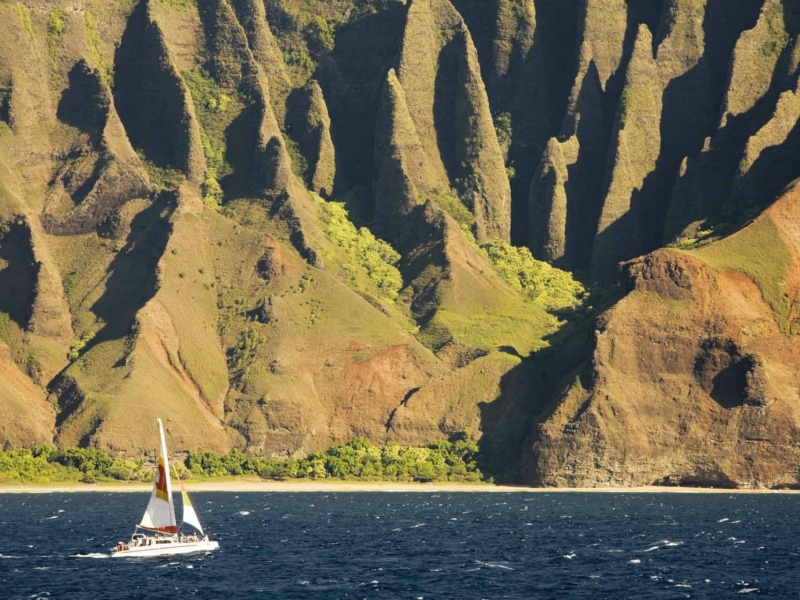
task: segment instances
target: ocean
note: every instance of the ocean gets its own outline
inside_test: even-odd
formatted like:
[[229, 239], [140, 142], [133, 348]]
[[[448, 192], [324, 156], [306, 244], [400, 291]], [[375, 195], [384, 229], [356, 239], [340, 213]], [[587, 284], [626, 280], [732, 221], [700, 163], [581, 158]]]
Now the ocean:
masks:
[[782, 598], [800, 598], [800, 495], [613, 493], [361, 493], [193, 493], [193, 501], [221, 549], [209, 555], [147, 559], [107, 559], [109, 547], [128, 539], [148, 500], [145, 493], [0, 494], [0, 598], [21, 600], [176, 599], [427, 599], [738, 598], [746, 595]]

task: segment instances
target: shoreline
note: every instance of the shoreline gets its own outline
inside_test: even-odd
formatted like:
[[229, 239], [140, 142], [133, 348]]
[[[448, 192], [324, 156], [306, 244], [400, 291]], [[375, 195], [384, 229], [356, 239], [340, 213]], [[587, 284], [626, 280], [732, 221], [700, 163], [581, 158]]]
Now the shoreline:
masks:
[[[376, 492], [455, 493], [527, 493], [532, 494], [555, 493], [617, 493], [634, 494], [638, 493], [701, 494], [800, 494], [800, 490], [742, 489], [645, 486], [641, 487], [565, 488], [536, 488], [532, 487], [488, 484], [438, 483], [357, 482], [343, 481], [271, 481], [242, 479], [225, 481], [183, 482], [188, 492], [271, 493], [329, 493]], [[113, 483], [86, 484], [82, 483], [65, 483], [61, 484], [36, 484], [0, 485], [0, 494], [94, 493], [149, 493], [152, 489], [152, 484], [135, 483], [131, 484]]]

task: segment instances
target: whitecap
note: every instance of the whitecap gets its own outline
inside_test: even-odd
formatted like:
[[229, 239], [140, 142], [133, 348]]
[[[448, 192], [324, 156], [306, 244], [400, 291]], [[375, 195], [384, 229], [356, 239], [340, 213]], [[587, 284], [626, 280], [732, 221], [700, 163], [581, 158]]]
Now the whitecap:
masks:
[[400, 528], [396, 528], [391, 531], [393, 532], [398, 532], [403, 530]]
[[309, 584], [310, 582], [307, 580], [301, 580], [297, 581], [297, 583], [298, 585], [305, 586]]
[[240, 511], [236, 513], [236, 514], [240, 516], [247, 516], [251, 514], [250, 511]]
[[0, 554], [0, 559], [18, 559], [22, 558], [21, 556], [7, 555]]
[[475, 562], [480, 565], [490, 568], [496, 568], [505, 570], [514, 571], [515, 569], [511, 567], [506, 564], [498, 562], [484, 562], [477, 560]]
[[739, 594], [747, 594], [760, 591], [759, 590], [759, 588], [744, 588], [738, 591]]
[[106, 554], [98, 553], [90, 553], [86, 554], [80, 554], [72, 555], [72, 558], [86, 558], [99, 559], [110, 558], [110, 555]]
[[659, 549], [662, 547], [659, 545], [655, 545], [657, 546], [653, 546], [644, 550], [644, 552], [651, 552]]
[[48, 517], [44, 520], [50, 520], [57, 519], [58, 517], [58, 515], [54, 515], [50, 517]]
[[412, 526], [411, 528], [418, 528], [426, 525], [424, 524], [426, 523], [419, 523], [417, 524]]
[[717, 523], [723, 523], [729, 521], [729, 518], [725, 518], [718, 520]]
[[691, 588], [693, 587], [689, 584], [685, 583], [681, 583], [679, 584], [675, 584], [675, 586], [673, 587], [680, 588]]
[[37, 566], [39, 567], [34, 567], [33, 571], [34, 570], [36, 570], [43, 571], [50, 570], [53, 568], [51, 567], [47, 567]]
[[563, 558], [571, 560], [577, 556], [575, 552], [573, 551], [572, 550], [569, 554], [561, 556]]
[[631, 559], [630, 561], [629, 559], [629, 564], [641, 564], [642, 561], [639, 559]]
[[186, 565], [187, 570], [188, 569], [192, 569], [194, 568], [193, 565]]

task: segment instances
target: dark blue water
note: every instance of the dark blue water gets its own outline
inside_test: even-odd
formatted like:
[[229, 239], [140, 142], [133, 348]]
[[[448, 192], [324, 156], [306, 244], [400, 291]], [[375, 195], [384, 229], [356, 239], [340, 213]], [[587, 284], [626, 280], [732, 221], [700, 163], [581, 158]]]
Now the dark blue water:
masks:
[[[743, 595], [800, 598], [800, 495], [581, 494], [577, 493], [500, 494], [492, 493], [433, 494], [425, 493], [197, 493], [193, 500], [222, 549], [210, 555], [185, 558], [111, 560], [100, 556], [119, 540], [127, 539], [147, 500], [147, 494], [89, 494], [0, 495], [0, 599], [93, 599], [218, 598], [232, 599], [441, 598], [476, 599], [515, 598], [731, 598]], [[77, 556], [92, 553], [95, 558]]]

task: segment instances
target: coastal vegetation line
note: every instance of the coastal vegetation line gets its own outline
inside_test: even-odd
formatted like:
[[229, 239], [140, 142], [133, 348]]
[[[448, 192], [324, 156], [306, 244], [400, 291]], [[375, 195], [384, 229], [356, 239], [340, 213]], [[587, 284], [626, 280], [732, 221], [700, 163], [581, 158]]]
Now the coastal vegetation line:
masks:
[[[450, 441], [435, 441], [423, 446], [404, 446], [391, 442], [379, 447], [362, 438], [357, 438], [323, 452], [313, 452], [301, 458], [264, 458], [248, 456], [236, 448], [224, 455], [208, 451], [191, 452], [184, 460], [174, 462], [173, 466], [181, 478], [187, 480], [204, 480], [238, 476], [257, 476], [268, 480], [320, 479], [333, 478], [344, 480], [410, 482], [477, 482], [485, 479], [478, 466], [479, 452], [477, 444], [466, 433], [457, 435]], [[155, 466], [142, 459], [134, 460], [112, 457], [102, 450], [90, 448], [74, 448], [58, 449], [53, 445], [41, 444], [32, 448], [0, 452], [0, 485], [69, 483], [134, 482], [153, 481]]]

